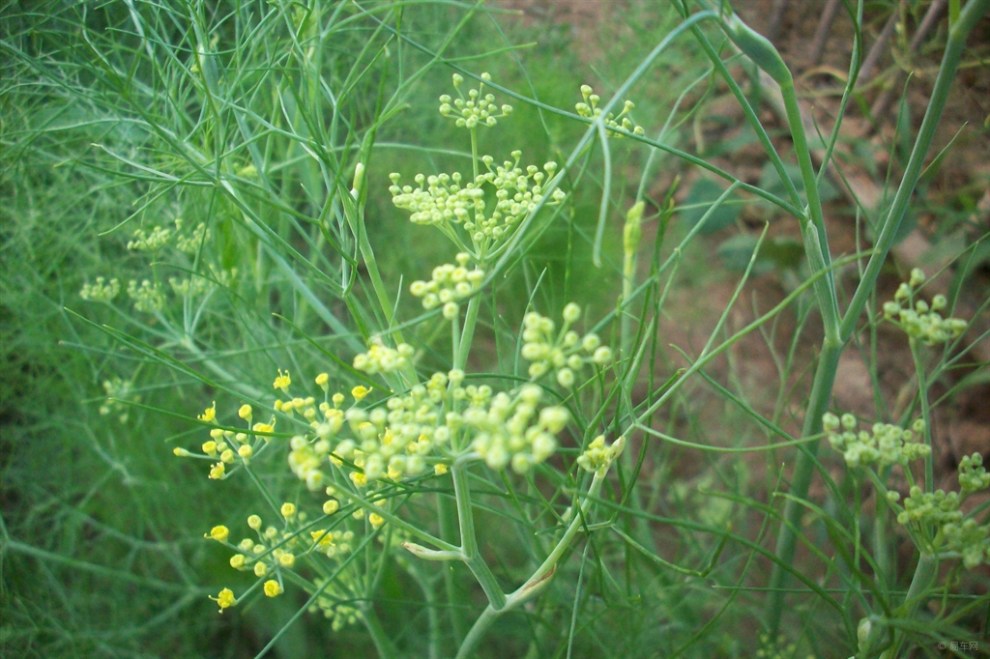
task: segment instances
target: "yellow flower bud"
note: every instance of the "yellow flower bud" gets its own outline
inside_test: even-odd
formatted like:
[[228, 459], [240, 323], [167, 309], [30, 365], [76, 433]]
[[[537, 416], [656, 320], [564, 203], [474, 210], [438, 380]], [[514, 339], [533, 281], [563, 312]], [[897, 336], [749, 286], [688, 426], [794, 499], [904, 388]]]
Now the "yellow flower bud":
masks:
[[210, 407], [205, 409], [204, 412], [197, 417], [200, 420], [206, 422], [211, 422], [215, 421], [216, 415], [216, 405], [215, 400]]
[[229, 530], [226, 526], [222, 525], [218, 525], [213, 527], [207, 537], [220, 542], [226, 541], [229, 536]]
[[291, 384], [291, 379], [288, 371], [284, 372], [279, 368], [277, 376], [273, 382], [273, 388], [281, 390], [286, 393], [288, 388]]
[[222, 613], [224, 609], [234, 606], [236, 603], [236, 599], [233, 592], [228, 588], [224, 588], [219, 592], [217, 597], [209, 597], [218, 604], [220, 613]]

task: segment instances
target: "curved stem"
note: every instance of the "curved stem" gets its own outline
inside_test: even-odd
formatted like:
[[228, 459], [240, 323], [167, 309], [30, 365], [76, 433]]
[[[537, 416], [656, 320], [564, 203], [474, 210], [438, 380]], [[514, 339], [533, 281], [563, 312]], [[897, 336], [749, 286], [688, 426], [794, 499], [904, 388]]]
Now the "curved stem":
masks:
[[490, 604], [479, 616], [463, 641], [456, 655], [457, 659], [466, 659], [472, 655], [475, 648], [485, 634], [498, 617], [529, 600], [541, 591], [550, 581], [563, 554], [567, 551], [584, 524], [586, 516], [601, 487], [607, 471], [595, 472], [592, 482], [584, 499], [561, 538], [543, 562], [517, 590], [504, 596], [504, 605], [498, 610]]
[[505, 605], [506, 596], [499, 586], [495, 577], [479, 552], [476, 533], [474, 525], [472, 505], [467, 469], [469, 465], [456, 463], [450, 469], [453, 481], [460, 533], [462, 559], [475, 577], [485, 593], [490, 607], [497, 611], [502, 609]]

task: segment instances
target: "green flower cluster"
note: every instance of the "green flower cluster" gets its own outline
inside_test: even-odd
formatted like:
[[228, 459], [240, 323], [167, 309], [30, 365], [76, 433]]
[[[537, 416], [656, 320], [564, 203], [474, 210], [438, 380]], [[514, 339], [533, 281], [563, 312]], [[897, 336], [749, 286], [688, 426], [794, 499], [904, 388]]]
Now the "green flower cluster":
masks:
[[102, 276], [98, 276], [93, 283], [86, 282], [81, 289], [79, 294], [83, 300], [107, 303], [111, 302], [120, 293], [121, 287], [120, 281], [116, 278], [108, 280]]
[[208, 231], [205, 223], [198, 223], [190, 232], [182, 232], [184, 222], [182, 218], [177, 218], [173, 221], [174, 229], [164, 226], [155, 226], [147, 231], [141, 228], [136, 229], [132, 234], [132, 238], [127, 244], [127, 249], [134, 251], [157, 251], [169, 245], [174, 239], [176, 249], [187, 254], [195, 253], [208, 237]]
[[99, 414], [106, 416], [117, 413], [119, 422], [123, 424], [128, 421], [131, 405], [141, 401], [141, 396], [135, 393], [135, 384], [133, 379], [124, 379], [117, 376], [103, 381], [102, 385], [106, 396], [105, 401], [99, 406]]
[[168, 281], [171, 288], [179, 297], [197, 297], [205, 295], [212, 288], [214, 284], [206, 278], [200, 277], [191, 277], [183, 278], [171, 277]]
[[581, 308], [576, 304], [570, 303], [563, 309], [563, 323], [559, 331], [555, 333], [556, 325], [552, 320], [535, 312], [528, 313], [524, 319], [523, 343], [521, 354], [524, 359], [530, 362], [528, 373], [531, 378], [537, 379], [550, 372], [555, 373], [558, 384], [566, 388], [574, 387], [577, 372], [587, 363], [605, 367], [612, 359], [612, 350], [606, 346], [602, 346], [600, 338], [595, 333], [589, 333], [582, 336], [569, 328], [581, 316]]
[[990, 524], [980, 524], [974, 519], [970, 518], [957, 522], [951, 522], [944, 525], [941, 531], [947, 551], [960, 554], [965, 568], [970, 569], [984, 563], [990, 565]]
[[507, 104], [497, 105], [493, 94], [484, 92], [485, 82], [491, 82], [491, 75], [486, 72], [481, 74], [481, 82], [477, 88], [468, 90], [466, 96], [461, 90], [464, 79], [460, 74], [453, 74], [452, 79], [457, 98], [453, 98], [449, 95], [445, 94], [439, 97], [440, 104], [439, 111], [441, 115], [454, 120], [456, 126], [471, 129], [481, 126], [491, 127], [497, 125], [497, 119], [509, 116], [512, 112], [512, 106]]
[[760, 645], [755, 654], [756, 659], [796, 659], [798, 650], [797, 644], [788, 640], [783, 634], [773, 638], [769, 633], [761, 633], [759, 637]]
[[[173, 221], [174, 229], [167, 226], [155, 226], [148, 230], [137, 228], [126, 245], [130, 251], [145, 252], [157, 252], [168, 247], [186, 255], [196, 254], [210, 235], [205, 224], [199, 223], [191, 230], [183, 231], [183, 219], [177, 218]], [[126, 292], [136, 310], [145, 313], [156, 313], [165, 308], [166, 300], [165, 288], [161, 282], [148, 279], [132, 279], [127, 281]], [[177, 296], [185, 298], [206, 296], [218, 282], [225, 285], [231, 281], [234, 275], [233, 270], [219, 272], [211, 272], [209, 276], [173, 277], [168, 279], [168, 285]], [[81, 298], [88, 301], [110, 303], [121, 293], [122, 285], [118, 278], [97, 277], [94, 282], [84, 284], [79, 293]], [[188, 257], [183, 255], [184, 269], [190, 269]]]
[[911, 271], [910, 280], [901, 284], [895, 294], [894, 300], [886, 302], [883, 306], [883, 313], [885, 318], [892, 321], [913, 339], [918, 340], [929, 346], [947, 342], [961, 335], [967, 327], [966, 321], [958, 318], [944, 318], [940, 313], [947, 308], [947, 301], [944, 295], [933, 296], [931, 303], [915, 298], [918, 289], [926, 278], [922, 270], [916, 268]]
[[954, 491], [946, 492], [940, 489], [933, 492], [926, 492], [916, 485], [911, 487], [909, 495], [903, 502], [903, 510], [898, 514], [897, 519], [900, 524], [907, 526], [914, 524], [929, 524], [940, 525], [962, 521], [963, 515], [959, 508], [961, 500], [959, 493]]
[[145, 279], [140, 282], [131, 279], [128, 283], [127, 294], [134, 302], [134, 306], [136, 310], [147, 313], [153, 313], [161, 310], [165, 303], [165, 296], [159, 283]]
[[[482, 254], [509, 237], [513, 229], [530, 213], [542, 204], [559, 204], [567, 195], [557, 188], [547, 196], [545, 188], [556, 172], [557, 164], [551, 161], [544, 164], [542, 170], [532, 164], [523, 169], [520, 165], [521, 151], [516, 150], [511, 153], [513, 160], [497, 165], [491, 156], [485, 156], [480, 159], [487, 169], [466, 183], [460, 173], [431, 175], [418, 174], [413, 178], [417, 186], [401, 185], [401, 176], [396, 173], [390, 175], [391, 185], [389, 189], [395, 206], [410, 212], [410, 219], [413, 223], [437, 226], [464, 250]], [[460, 226], [469, 238], [472, 249], [459, 236], [455, 226]], [[486, 189], [494, 190], [494, 203], [486, 201]]]
[[162, 248], [168, 244], [172, 237], [172, 230], [167, 227], [161, 226], [155, 226], [149, 231], [139, 228], [134, 231], [132, 239], [127, 244], [127, 249], [134, 251], [156, 251]]
[[443, 315], [450, 320], [460, 312], [458, 302], [474, 294], [480, 287], [485, 275], [485, 271], [477, 266], [469, 270], [470, 254], [461, 251], [455, 258], [456, 264], [443, 264], [433, 269], [431, 281], [414, 281], [410, 287], [411, 295], [422, 299], [423, 307], [428, 310], [435, 308], [439, 305], [443, 305]]
[[953, 491], [947, 492], [940, 489], [933, 492], [925, 492], [916, 486], [911, 488], [909, 495], [903, 502], [903, 510], [897, 515], [898, 522], [910, 528], [919, 529], [935, 529], [932, 547], [937, 550], [960, 556], [966, 569], [970, 569], [984, 563], [990, 564], [990, 523], [981, 523], [975, 518], [965, 516], [961, 509], [962, 503], [969, 494], [990, 487], [990, 476], [982, 466], [982, 458], [978, 453], [964, 458], [959, 467], [959, 478], [962, 494]]
[[[990, 476], [983, 466], [982, 457], [975, 453], [962, 459], [958, 469], [958, 476], [961, 492], [939, 490], [928, 492], [918, 485], [912, 485], [906, 498], [901, 503], [901, 495], [895, 490], [886, 491], [886, 501], [896, 510], [898, 523], [910, 529], [919, 539], [919, 546], [961, 557], [966, 568], [971, 568], [983, 562], [990, 563], [990, 524], [982, 524], [962, 513], [961, 504], [970, 493], [990, 488]], [[877, 469], [897, 464], [905, 465], [911, 460], [927, 457], [931, 454], [930, 447], [920, 442], [925, 426], [922, 420], [916, 420], [910, 429], [879, 423], [873, 425], [871, 431], [857, 430], [858, 420], [851, 414], [836, 415], [828, 412], [823, 418], [823, 426], [833, 447], [842, 452], [847, 465], [851, 467], [862, 466]]]
[[[318, 405], [313, 397], [288, 399], [275, 406], [279, 412], [302, 416], [310, 431], [291, 437], [288, 464], [293, 473], [314, 492], [333, 480], [330, 466], [345, 474], [354, 487], [363, 488], [382, 480], [396, 481], [422, 475], [430, 466], [435, 475], [443, 474], [455, 459], [479, 459], [495, 470], [510, 466], [519, 474], [548, 459], [557, 448], [556, 436], [570, 419], [566, 407], [541, 405], [543, 389], [530, 383], [507, 392], [494, 392], [489, 385], [464, 385], [464, 371], [452, 370], [447, 373], [435, 373], [430, 379], [386, 400], [384, 405], [363, 406], [362, 402], [370, 390], [360, 386], [351, 390], [351, 404], [345, 405], [348, 397], [339, 392], [329, 395], [329, 387], [325, 388], [327, 399]], [[317, 382], [326, 381], [321, 374]]]
[[983, 465], [983, 461], [982, 456], [978, 453], [973, 453], [972, 455], [963, 457], [957, 469], [957, 475], [961, 490], [965, 494], [979, 491], [985, 489], [990, 489], [990, 473], [988, 473]]
[[544, 390], [535, 384], [527, 384], [517, 390], [493, 394], [490, 388], [483, 385], [465, 393], [474, 399], [455, 422], [455, 427], [461, 425], [473, 438], [470, 448], [493, 469], [502, 469], [510, 464], [515, 473], [526, 473], [532, 466], [542, 463], [555, 452], [557, 444], [555, 435], [561, 431], [570, 419], [566, 408], [558, 406], [539, 407]]
[[881, 467], [897, 464], [906, 464], [910, 461], [930, 455], [930, 447], [922, 442], [925, 425], [923, 420], [917, 419], [908, 430], [891, 424], [875, 423], [869, 431], [858, 429], [858, 421], [853, 414], [843, 414], [841, 418], [829, 412], [823, 416], [823, 426], [831, 445], [843, 454], [846, 464], [851, 467], [875, 465]]
[[[605, 126], [613, 130], [607, 130], [610, 136], [618, 138], [624, 137], [623, 133], [616, 132], [617, 129], [638, 135], [645, 135], [645, 130], [628, 116], [635, 106], [632, 101], [626, 100], [620, 113], [616, 115], [610, 112], [605, 119]], [[575, 109], [579, 116], [594, 120], [601, 116], [602, 110], [599, 106], [600, 98], [589, 85], [584, 84], [580, 88], [583, 100], [575, 105]]]

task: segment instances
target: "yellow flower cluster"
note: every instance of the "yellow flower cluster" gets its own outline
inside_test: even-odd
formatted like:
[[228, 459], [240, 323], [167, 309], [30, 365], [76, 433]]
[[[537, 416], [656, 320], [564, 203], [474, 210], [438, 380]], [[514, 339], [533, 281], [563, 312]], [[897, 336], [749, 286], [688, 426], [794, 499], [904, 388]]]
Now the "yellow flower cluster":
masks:
[[[252, 424], [253, 410], [250, 405], [244, 404], [238, 409], [238, 416], [249, 424], [246, 431], [238, 432], [217, 427], [211, 428], [208, 440], [202, 444], [200, 453], [195, 453], [177, 446], [172, 453], [178, 457], [193, 457], [218, 461], [213, 463], [209, 471], [209, 479], [214, 480], [224, 480], [228, 474], [228, 467], [232, 467], [239, 463], [248, 464], [254, 455], [267, 443], [269, 435], [274, 432], [275, 422], [274, 416], [268, 423], [258, 422]], [[216, 401], [209, 406], [196, 419], [205, 423], [215, 424], [217, 418]]]
[[[294, 502], [285, 502], [280, 506], [281, 525], [265, 525], [261, 517], [255, 513], [247, 518], [247, 525], [254, 533], [254, 537], [244, 537], [236, 545], [230, 543], [230, 530], [224, 525], [216, 525], [203, 537], [227, 546], [235, 552], [229, 560], [230, 566], [238, 571], [254, 573], [265, 597], [276, 597], [284, 592], [284, 574], [297, 567], [297, 561], [315, 553], [331, 558], [340, 559], [351, 552], [354, 535], [353, 531], [339, 531], [310, 523], [305, 512], [299, 511]], [[237, 599], [229, 588], [224, 588], [213, 600], [217, 602], [221, 612], [237, 604]], [[337, 506], [330, 506], [331, 500], [324, 505], [324, 510], [328, 516], [337, 511]]]

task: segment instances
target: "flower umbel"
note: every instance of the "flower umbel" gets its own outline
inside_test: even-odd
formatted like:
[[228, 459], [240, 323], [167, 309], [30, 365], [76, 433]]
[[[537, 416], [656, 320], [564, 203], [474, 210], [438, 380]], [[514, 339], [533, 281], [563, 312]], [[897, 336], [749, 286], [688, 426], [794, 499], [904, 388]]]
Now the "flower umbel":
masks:
[[554, 373], [557, 381], [562, 387], [569, 388], [574, 387], [577, 372], [586, 365], [590, 364], [603, 367], [612, 361], [612, 352], [610, 348], [603, 346], [597, 334], [589, 333], [582, 336], [569, 328], [581, 316], [581, 309], [577, 304], [571, 303], [565, 306], [562, 316], [563, 323], [558, 333], [554, 321], [535, 312], [528, 313], [524, 318], [523, 343], [521, 356], [530, 363], [528, 373], [531, 378], [537, 379], [548, 373]]
[[937, 295], [933, 297], [930, 304], [922, 299], [915, 299], [918, 289], [926, 278], [922, 270], [916, 268], [911, 271], [910, 280], [900, 285], [893, 300], [883, 304], [883, 315], [908, 334], [911, 339], [918, 340], [929, 346], [945, 343], [959, 336], [966, 330], [967, 322], [958, 318], [944, 318], [941, 314], [949, 305], [944, 295]]
[[[396, 173], [390, 175], [391, 185], [389, 189], [395, 206], [409, 212], [412, 223], [436, 226], [455, 242], [460, 248], [478, 258], [489, 253], [511, 236], [514, 229], [523, 219], [543, 204], [559, 204], [567, 196], [560, 188], [548, 193], [546, 189], [556, 173], [557, 165], [554, 161], [545, 162], [542, 169], [534, 165], [520, 166], [522, 152], [517, 150], [511, 153], [511, 159], [496, 165], [494, 157], [485, 156], [481, 159], [485, 170], [468, 180], [459, 173], [430, 175], [418, 174], [414, 176], [415, 187], [401, 183], [401, 176]], [[492, 190], [494, 202], [486, 200], [486, 190]]]
[[881, 467], [896, 464], [906, 464], [910, 461], [930, 455], [931, 448], [922, 442], [925, 425], [922, 420], [916, 420], [908, 430], [891, 424], [877, 423], [872, 426], [870, 431], [862, 430], [857, 431], [858, 422], [852, 414], [844, 414], [841, 418], [828, 412], [823, 418], [823, 425], [832, 446], [842, 453], [848, 466], [875, 465]]
[[[623, 103], [623, 107], [618, 116], [610, 112], [605, 118], [604, 122], [606, 127], [613, 130], [607, 131], [610, 136], [618, 138], [624, 137], [623, 133], [617, 132], [616, 129], [639, 135], [645, 134], [645, 130], [631, 119], [629, 115], [635, 106], [632, 101], [627, 100]], [[600, 98], [589, 85], [585, 84], [580, 89], [583, 100], [575, 105], [575, 109], [579, 116], [589, 119], [596, 119], [602, 115], [602, 110], [599, 106]]]
[[453, 98], [449, 95], [445, 94], [439, 97], [439, 112], [443, 116], [454, 120], [456, 126], [470, 129], [474, 129], [478, 126], [494, 127], [498, 119], [509, 116], [513, 110], [512, 106], [507, 104], [497, 105], [493, 94], [485, 92], [485, 83], [492, 81], [489, 73], [481, 73], [481, 81], [477, 88], [469, 89], [466, 94], [461, 90], [464, 80], [460, 74], [455, 73], [452, 77], [453, 86], [457, 97]]

